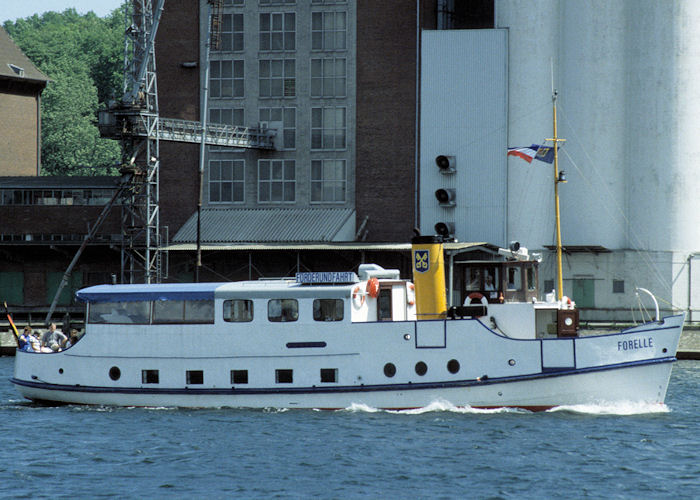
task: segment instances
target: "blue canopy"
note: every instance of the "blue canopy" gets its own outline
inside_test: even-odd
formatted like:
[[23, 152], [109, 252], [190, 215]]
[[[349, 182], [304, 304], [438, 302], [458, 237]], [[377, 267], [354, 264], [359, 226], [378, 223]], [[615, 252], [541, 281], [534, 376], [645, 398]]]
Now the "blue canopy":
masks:
[[166, 284], [135, 284], [101, 285], [89, 287], [76, 292], [77, 299], [86, 302], [117, 302], [140, 301], [171, 300], [214, 300], [214, 291], [224, 283], [168, 283]]

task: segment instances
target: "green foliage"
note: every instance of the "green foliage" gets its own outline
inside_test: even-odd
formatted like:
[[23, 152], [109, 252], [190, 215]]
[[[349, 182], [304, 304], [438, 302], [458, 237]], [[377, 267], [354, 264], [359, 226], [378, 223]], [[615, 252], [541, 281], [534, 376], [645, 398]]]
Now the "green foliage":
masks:
[[72, 8], [60, 13], [52, 12], [4, 23], [4, 27], [16, 43], [35, 65], [51, 80], [42, 95], [42, 174], [47, 175], [84, 175], [114, 173], [113, 167], [120, 161], [120, 147], [117, 141], [101, 138], [97, 126], [97, 113], [108, 100], [121, 95], [122, 80], [124, 15], [121, 8], [104, 18], [99, 18], [93, 12], [81, 16]]

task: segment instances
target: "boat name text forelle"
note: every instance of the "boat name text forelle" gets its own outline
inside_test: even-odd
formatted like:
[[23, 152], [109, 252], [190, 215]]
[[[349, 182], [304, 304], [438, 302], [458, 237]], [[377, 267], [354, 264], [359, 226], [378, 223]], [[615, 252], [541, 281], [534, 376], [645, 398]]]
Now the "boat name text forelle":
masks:
[[653, 338], [649, 337], [649, 338], [626, 340], [617, 342], [618, 351], [623, 351], [639, 349], [648, 348], [653, 348]]

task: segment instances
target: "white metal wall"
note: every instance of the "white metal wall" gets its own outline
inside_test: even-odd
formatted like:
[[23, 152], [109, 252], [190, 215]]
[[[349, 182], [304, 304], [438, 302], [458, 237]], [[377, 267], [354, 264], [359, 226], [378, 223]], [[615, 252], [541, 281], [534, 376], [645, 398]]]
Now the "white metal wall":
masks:
[[[507, 89], [507, 56], [508, 30], [442, 30], [422, 32], [421, 49], [420, 164], [420, 228], [423, 234], [434, 234], [434, 225], [438, 222], [453, 222], [455, 227], [454, 237], [462, 241], [482, 241], [502, 245], [506, 242], [506, 219], [507, 181], [506, 177]], [[433, 193], [440, 188], [452, 188], [456, 190], [456, 205], [453, 209], [440, 207]], [[434, 162], [438, 155], [454, 156], [456, 161], [456, 174], [442, 175]]]

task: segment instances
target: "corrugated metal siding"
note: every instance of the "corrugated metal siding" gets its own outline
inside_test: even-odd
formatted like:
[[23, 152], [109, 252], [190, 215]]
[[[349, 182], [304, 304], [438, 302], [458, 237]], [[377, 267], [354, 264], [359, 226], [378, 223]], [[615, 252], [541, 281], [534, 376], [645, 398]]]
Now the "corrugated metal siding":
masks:
[[[488, 242], [504, 246], [506, 237], [507, 163], [507, 30], [464, 30], [422, 31], [420, 182], [420, 224], [423, 234], [432, 234], [437, 221], [455, 222], [455, 235], [459, 240]], [[454, 188], [456, 192], [456, 206], [450, 209], [439, 206], [434, 194], [438, 188]], [[435, 157], [442, 154], [456, 157], [456, 174], [442, 175], [435, 164]]]
[[[319, 242], [334, 241], [340, 237], [344, 237], [348, 223], [354, 223], [355, 212], [351, 209], [203, 209], [201, 221], [201, 241], [209, 243], [264, 242]], [[173, 243], [196, 242], [197, 218], [195, 213], [174, 236]]]

